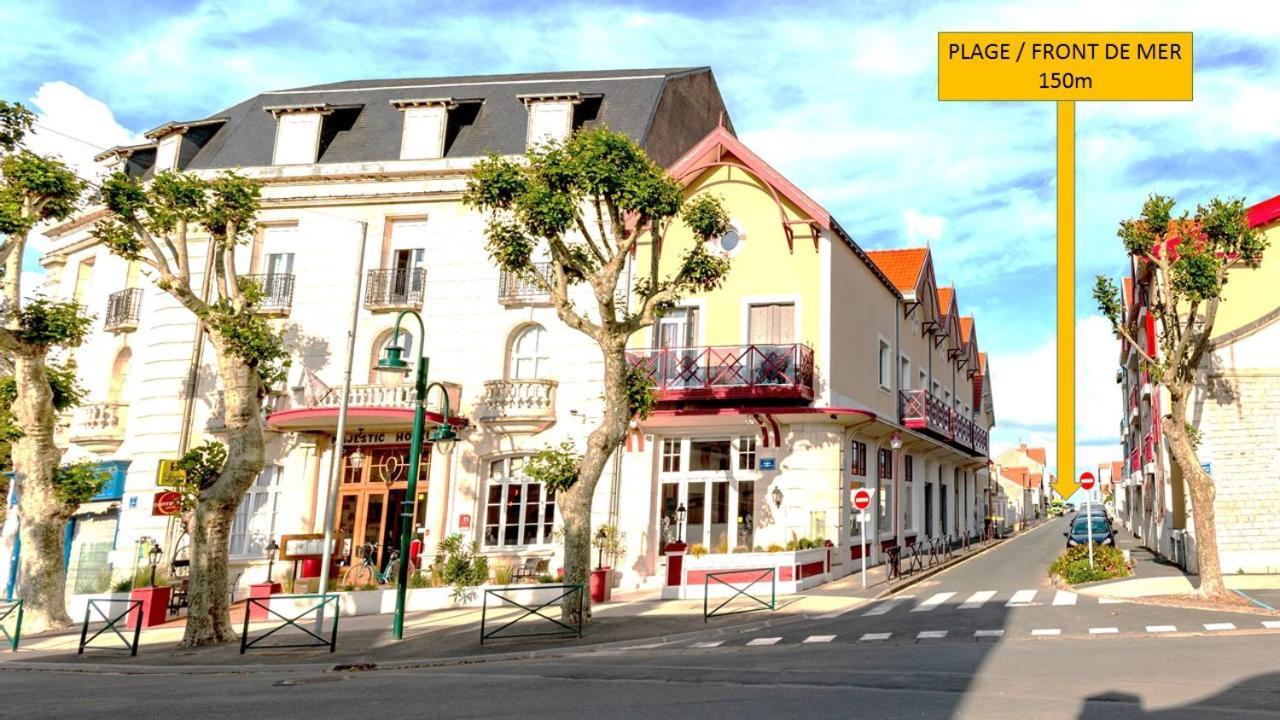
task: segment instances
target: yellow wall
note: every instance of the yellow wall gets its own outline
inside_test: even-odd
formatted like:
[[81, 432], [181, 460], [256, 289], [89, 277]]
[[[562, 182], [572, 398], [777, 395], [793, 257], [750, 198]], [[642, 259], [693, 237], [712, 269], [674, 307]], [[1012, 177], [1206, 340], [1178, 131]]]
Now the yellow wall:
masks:
[[1214, 337], [1230, 332], [1250, 323], [1280, 306], [1280, 293], [1276, 292], [1280, 285], [1280, 222], [1267, 227], [1264, 231], [1270, 243], [1259, 268], [1237, 267], [1229, 271], [1229, 278], [1224, 290], [1224, 300], [1220, 305], [1213, 328]]
[[[895, 341], [895, 318], [899, 312], [899, 302], [892, 293], [840, 237], [831, 239], [831, 269], [832, 339], [831, 368], [818, 368], [829, 381], [833, 394], [833, 403], [839, 404], [842, 398], [866, 405], [884, 416], [897, 418], [897, 392], [882, 389], [879, 384], [879, 338], [883, 337], [892, 346]], [[917, 356], [912, 355], [913, 369]], [[874, 456], [869, 462], [874, 466]]]
[[[768, 296], [796, 296], [796, 342], [811, 344], [819, 352], [821, 296], [819, 255], [807, 226], [795, 225], [794, 251], [789, 249], [777, 205], [769, 191], [751, 176], [739, 168], [718, 167], [711, 170], [688, 187], [687, 198], [704, 191], [720, 196], [731, 219], [745, 236], [741, 249], [731, 258], [731, 269], [725, 281], [717, 291], [689, 296], [688, 300], [701, 302], [700, 334], [706, 345], [740, 345], [746, 336], [744, 302], [746, 298]], [[693, 245], [694, 237], [683, 223], [676, 219], [664, 239], [660, 268], [662, 277], [674, 275], [683, 254]], [[643, 277], [649, 266], [649, 248], [642, 238], [637, 254], [637, 276]], [[651, 347], [654, 331], [649, 327], [632, 339], [632, 347]], [[803, 217], [798, 210], [784, 201], [788, 219], [797, 220]]]

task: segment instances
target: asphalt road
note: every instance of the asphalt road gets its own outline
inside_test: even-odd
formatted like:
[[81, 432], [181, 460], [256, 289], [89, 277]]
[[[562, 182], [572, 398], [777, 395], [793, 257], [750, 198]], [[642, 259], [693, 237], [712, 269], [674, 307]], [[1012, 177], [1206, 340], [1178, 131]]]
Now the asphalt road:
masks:
[[[1077, 595], [1073, 604], [1048, 586], [1043, 569], [1061, 544], [1060, 521], [1001, 545], [912, 589], [908, 599], [891, 600], [842, 615], [787, 625], [780, 630], [740, 636], [708, 648], [695, 643], [581, 654], [558, 658], [396, 671], [267, 673], [240, 675], [131, 675], [0, 670], [0, 716], [30, 718], [106, 717], [435, 718], [930, 718], [1280, 718], [1280, 627], [1268, 629], [1257, 615], [1171, 609], [1132, 604], [1102, 604]], [[1017, 592], [1033, 591], [1028, 605], [1007, 606]], [[862, 639], [868, 633], [890, 633], [886, 639]], [[1004, 634], [974, 637], [979, 630], [998, 630]], [[1089, 629], [1113, 627], [1117, 632], [1090, 633]], [[1235, 629], [1204, 629], [1226, 623]], [[1060, 634], [1032, 633], [1057, 628]]]

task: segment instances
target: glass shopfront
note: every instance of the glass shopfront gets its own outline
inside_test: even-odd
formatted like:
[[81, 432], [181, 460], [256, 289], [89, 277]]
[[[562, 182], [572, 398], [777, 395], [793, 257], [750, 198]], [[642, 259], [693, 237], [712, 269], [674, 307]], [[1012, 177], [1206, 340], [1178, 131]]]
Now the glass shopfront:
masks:
[[[679, 437], [664, 438], [661, 445], [659, 523], [663, 546], [678, 539], [690, 545], [700, 544], [712, 552], [748, 551], [753, 548], [757, 498], [756, 483], [760, 478], [756, 458], [756, 438], [752, 436], [699, 438]], [[686, 510], [682, 527], [678, 510], [682, 504]]]
[[[359, 446], [344, 454], [335, 529], [341, 538], [339, 562], [346, 566], [359, 562], [366, 544], [372, 544], [376, 564], [381, 568], [387, 563], [389, 549], [398, 548], [402, 522], [402, 505], [407, 491], [409, 446], [405, 445], [391, 446]], [[420, 537], [425, 524], [426, 503], [431, 453], [425, 446], [421, 455], [414, 509], [415, 536]]]

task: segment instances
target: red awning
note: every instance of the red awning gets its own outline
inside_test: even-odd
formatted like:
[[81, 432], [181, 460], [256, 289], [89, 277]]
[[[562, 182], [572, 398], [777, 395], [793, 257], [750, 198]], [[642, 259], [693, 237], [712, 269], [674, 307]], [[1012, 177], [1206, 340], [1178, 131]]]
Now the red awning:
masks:
[[[336, 432], [340, 408], [324, 407], [287, 410], [271, 414], [266, 418], [269, 429], [280, 431], [321, 431]], [[409, 408], [367, 407], [349, 407], [347, 418], [349, 429], [360, 428], [368, 429], [379, 428], [411, 428], [413, 421], [413, 410]], [[437, 426], [443, 422], [442, 414], [426, 410], [425, 419], [429, 427]], [[456, 427], [465, 427], [468, 423], [466, 418], [455, 416], [450, 418], [450, 424]]]

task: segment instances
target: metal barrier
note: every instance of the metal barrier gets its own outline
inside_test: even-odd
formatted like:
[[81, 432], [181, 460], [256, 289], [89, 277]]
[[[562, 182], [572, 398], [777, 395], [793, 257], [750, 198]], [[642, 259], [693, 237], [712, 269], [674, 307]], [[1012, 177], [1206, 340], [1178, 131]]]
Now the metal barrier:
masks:
[[896, 545], [886, 549], [886, 562], [888, 569], [888, 580], [892, 581], [896, 579], [901, 579], [903, 575], [901, 565], [901, 547]]
[[[763, 610], [776, 610], [776, 568], [761, 568], [739, 569], [708, 573], [704, 577], [704, 624], [713, 615], [730, 615]], [[735, 591], [730, 596], [714, 609], [709, 609], [709, 593], [710, 585], [713, 580]], [[770, 579], [770, 598], [768, 602], [750, 593], [750, 589], [766, 577]], [[724, 580], [719, 576], [748, 574], [749, 573], [759, 573], [756, 577], [740, 588], [734, 585], [732, 581]], [[740, 596], [749, 598], [752, 602], [747, 608], [721, 612], [724, 607]]]
[[[520, 633], [503, 635], [504, 638], [575, 635], [580, 639], [583, 634], [583, 622], [585, 611], [584, 584], [573, 584], [529, 586], [517, 586], [489, 589], [485, 590], [482, 603], [481, 644], [528, 617], [535, 616], [563, 629], [546, 632]], [[508, 603], [525, 611], [514, 619], [491, 631], [486, 631], [489, 600], [491, 595], [504, 603]], [[578, 602], [576, 627], [568, 624], [559, 619], [542, 613], [544, 609], [558, 602], [577, 592]], [[532, 607], [516, 600], [503, 593], [536, 591], [537, 590], [562, 590], [564, 591], [547, 601]]]
[[924, 570], [927, 553], [922, 550], [924, 543], [919, 541], [909, 546], [910, 551], [908, 574]]
[[[20, 599], [0, 601], [0, 633], [9, 645], [11, 650], [16, 652], [20, 641], [23, 616], [24, 601]], [[12, 635], [5, 626], [5, 621], [16, 613]]]
[[[143, 601], [125, 598], [112, 598], [108, 599], [89, 599], [87, 607], [77, 654], [83, 655], [87, 646], [109, 629], [123, 642], [125, 649], [129, 650], [131, 656], [137, 656], [138, 642], [143, 622]], [[127, 619], [136, 609], [136, 617], [134, 621], [132, 641], [119, 631], [118, 625], [122, 620], [127, 621], [124, 630], [128, 631]], [[88, 632], [92, 614], [94, 610], [107, 624], [89, 637]], [[102, 605], [109, 606], [122, 603], [126, 605], [124, 612], [113, 616], [102, 610]]]
[[[285, 628], [292, 627], [310, 638], [314, 638], [315, 642], [263, 645], [259, 649], [301, 648], [308, 647], [328, 647], [330, 653], [335, 652], [340, 610], [340, 597], [335, 594], [320, 594], [277, 595], [265, 598], [249, 598], [246, 603], [244, 624], [241, 640], [240, 654], [244, 654], [249, 649], [257, 647], [259, 643]], [[268, 615], [272, 615], [283, 621], [258, 637], [249, 639], [249, 625], [253, 607], [263, 608]], [[317, 619], [323, 619], [324, 608], [332, 604], [333, 623], [328, 638], [303, 626], [298, 621], [315, 612]], [[315, 604], [289, 618], [270, 607], [273, 601], [306, 600], [319, 600]]]

